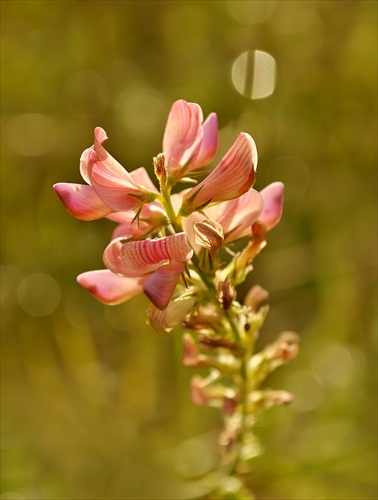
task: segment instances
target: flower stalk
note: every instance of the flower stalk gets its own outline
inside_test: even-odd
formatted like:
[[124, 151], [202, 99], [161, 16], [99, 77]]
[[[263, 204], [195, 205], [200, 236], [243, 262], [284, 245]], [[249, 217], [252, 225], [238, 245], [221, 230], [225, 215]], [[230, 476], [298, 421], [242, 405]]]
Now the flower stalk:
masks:
[[[95, 128], [94, 144], [81, 155], [80, 170], [86, 185], [58, 183], [54, 187], [67, 212], [82, 220], [93, 220], [105, 217], [117, 224], [112, 237], [103, 254], [105, 269], [82, 273], [78, 278], [79, 284], [101, 301], [110, 305], [119, 304], [142, 292], [147, 296], [151, 304], [147, 311], [147, 321], [160, 334], [169, 333], [180, 324], [183, 331], [183, 365], [192, 369], [204, 367], [209, 371], [206, 376], [194, 375], [191, 384], [191, 395], [193, 404], [215, 406], [223, 412], [223, 427], [219, 439], [222, 455], [217, 474], [217, 481], [208, 492], [210, 499], [241, 499], [254, 498], [244, 482], [259, 451], [259, 445], [253, 431], [254, 424], [264, 411], [275, 405], [287, 405], [293, 398], [288, 392], [268, 389], [263, 385], [271, 372], [295, 357], [298, 351], [298, 336], [292, 332], [283, 332], [276, 341], [259, 352], [255, 351], [256, 342], [268, 310], [268, 293], [258, 285], [253, 286], [243, 302], [238, 301], [237, 286], [244, 282], [253, 268], [254, 259], [266, 245], [268, 232], [278, 223], [282, 215], [283, 183], [273, 183], [260, 192], [252, 189], [256, 177], [257, 155], [255, 143], [249, 134], [241, 133], [218, 165], [198, 184], [193, 172], [211, 162], [218, 146], [217, 118], [213, 112], [204, 122], [200, 105], [179, 100], [171, 108], [163, 140], [163, 151], [153, 159], [154, 172], [159, 184], [158, 190], [143, 167], [128, 173], [101, 145], [108, 137], [100, 127]], [[195, 187], [172, 195], [172, 187], [185, 180], [193, 182]], [[233, 246], [234, 241], [245, 242], [243, 249], [235, 253]]]

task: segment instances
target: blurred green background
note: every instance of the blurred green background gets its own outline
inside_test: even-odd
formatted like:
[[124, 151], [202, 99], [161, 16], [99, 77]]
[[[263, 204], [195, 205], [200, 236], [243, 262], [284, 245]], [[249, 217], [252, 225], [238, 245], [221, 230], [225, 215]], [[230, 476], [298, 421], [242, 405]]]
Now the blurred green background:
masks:
[[[114, 309], [100, 304], [75, 283], [77, 273], [102, 267], [101, 255], [113, 228], [109, 221], [83, 223], [67, 215], [51, 187], [56, 182], [81, 182], [78, 166], [81, 152], [92, 144], [94, 126], [103, 126], [110, 137], [106, 148], [127, 168], [151, 167], [153, 156], [160, 152], [166, 117], [173, 101], [180, 98], [201, 104], [205, 115], [215, 110], [220, 122], [220, 155], [225, 153], [241, 130], [254, 136], [259, 152], [257, 190], [278, 179], [286, 184], [285, 212], [281, 223], [269, 236], [269, 245], [255, 261], [255, 269], [239, 298], [256, 282], [269, 290], [271, 310], [260, 337], [261, 346], [287, 328], [301, 334], [301, 356], [269, 378], [268, 386], [295, 392], [296, 400], [292, 407], [271, 409], [256, 427], [264, 447], [249, 481], [259, 499], [376, 499], [376, 179], [377, 3], [373, 1], [61, 1], [1, 1], [2, 32], [2, 404], [2, 499], [175, 499], [202, 495], [197, 481], [185, 482], [211, 469], [217, 462], [217, 433], [221, 424], [217, 410], [192, 407], [189, 398], [190, 370], [181, 366], [181, 331], [160, 338], [145, 323], [146, 298], [140, 296]], [[251, 68], [235, 62], [245, 51], [250, 53]], [[272, 74], [277, 67], [274, 93]], [[257, 58], [256, 50], [270, 55]]]

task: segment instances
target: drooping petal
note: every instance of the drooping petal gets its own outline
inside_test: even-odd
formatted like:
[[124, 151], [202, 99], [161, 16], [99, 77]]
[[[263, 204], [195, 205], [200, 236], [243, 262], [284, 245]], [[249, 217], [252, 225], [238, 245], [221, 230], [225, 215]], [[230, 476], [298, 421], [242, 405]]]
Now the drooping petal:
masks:
[[218, 146], [218, 122], [216, 113], [211, 113], [207, 118], [203, 124], [203, 137], [201, 142], [201, 146], [196, 155], [191, 162], [187, 172], [203, 167], [209, 164], [213, 158], [217, 150]]
[[257, 152], [255, 144], [251, 136], [245, 133], [241, 133], [233, 145], [213, 171], [199, 184], [186, 193], [183, 199], [182, 211], [185, 213], [191, 212], [206, 205], [211, 202], [217, 202], [229, 200], [239, 197], [250, 189], [254, 183], [257, 163]]
[[200, 147], [203, 135], [203, 130], [201, 125], [202, 119], [202, 111], [199, 105], [194, 103], [189, 103], [183, 100], [178, 100], [173, 104], [168, 117], [163, 139], [163, 150], [165, 154], [167, 167], [168, 171], [172, 174], [177, 173], [197, 152]]
[[130, 269], [133, 272], [145, 273], [149, 272], [159, 263], [164, 261], [173, 260], [179, 262], [186, 262], [192, 257], [193, 252], [188, 243], [185, 233], [180, 233], [162, 238], [157, 238], [152, 240], [136, 241], [127, 242], [122, 246], [120, 257], [125, 267]]
[[143, 290], [146, 295], [157, 308], [161, 310], [167, 307], [175, 290], [180, 278], [180, 274], [184, 271], [184, 264], [175, 262], [162, 266], [147, 278], [143, 286]]
[[220, 212], [218, 222], [222, 225], [225, 235], [225, 243], [229, 243], [245, 236], [251, 233], [251, 226], [259, 217], [263, 208], [263, 199], [259, 192], [253, 189], [251, 189], [241, 196], [235, 199], [227, 201], [224, 203], [220, 204]]
[[281, 218], [283, 210], [283, 202], [284, 186], [282, 182], [274, 182], [269, 185], [263, 189], [260, 193], [263, 199], [264, 206], [261, 214], [259, 217], [259, 221], [264, 223], [268, 230], [272, 229], [276, 225], [277, 225]]
[[99, 219], [108, 215], [113, 210], [104, 203], [91, 186], [79, 184], [67, 183], [58, 183], [53, 186], [55, 191], [68, 212], [73, 216], [81, 220], [88, 221]]
[[77, 278], [78, 283], [100, 301], [106, 304], [111, 305], [119, 304], [128, 300], [142, 291], [144, 278], [126, 278], [117, 275], [108, 270], [98, 270], [96, 271], [91, 271], [80, 274]]

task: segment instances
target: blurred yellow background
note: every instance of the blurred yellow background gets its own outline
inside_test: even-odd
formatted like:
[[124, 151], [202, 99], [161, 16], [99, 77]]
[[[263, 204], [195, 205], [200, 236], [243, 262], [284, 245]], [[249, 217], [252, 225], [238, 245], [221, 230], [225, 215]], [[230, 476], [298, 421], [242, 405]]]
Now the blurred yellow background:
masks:
[[226, 152], [240, 131], [250, 132], [259, 150], [257, 190], [278, 179], [286, 183], [284, 219], [269, 236], [268, 246], [255, 262], [255, 270], [239, 293], [240, 300], [251, 285], [258, 283], [270, 291], [271, 312], [261, 333], [260, 346], [271, 340], [283, 329], [301, 333], [301, 356], [269, 378], [268, 386], [295, 392], [296, 400], [292, 407], [271, 409], [255, 428], [264, 448], [249, 482], [259, 499], [334, 500], [376, 499], [376, 316], [377, 2], [364, 0], [306, 1], [61, 1], [9, 0], [1, 2], [2, 32], [2, 241], [2, 463], [1, 499], [155, 499], [199, 497], [203, 492], [197, 481], [185, 482], [210, 470], [217, 462], [217, 432], [221, 424], [217, 410], [192, 407], [189, 398], [190, 370], [181, 366], [181, 330], [160, 338], [145, 323], [146, 298], [140, 296], [114, 309], [100, 304], [76, 284], [76, 274], [102, 267], [101, 255], [114, 227], [109, 221], [83, 223], [67, 215], [51, 187], [56, 182], [80, 182], [79, 155], [92, 144], [94, 126], [103, 126], [108, 134], [107, 149], [129, 170], [143, 165], [151, 171], [153, 156], [160, 152], [165, 123], [171, 103], [180, 98], [201, 104], [205, 115], [215, 110], [220, 121], [220, 156]]

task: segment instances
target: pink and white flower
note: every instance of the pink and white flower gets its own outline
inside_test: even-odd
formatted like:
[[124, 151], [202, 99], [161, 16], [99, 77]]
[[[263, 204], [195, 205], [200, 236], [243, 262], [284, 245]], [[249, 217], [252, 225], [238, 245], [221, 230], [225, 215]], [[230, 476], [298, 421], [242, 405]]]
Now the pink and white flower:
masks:
[[212, 172], [200, 183], [185, 194], [183, 198], [183, 202], [181, 212], [183, 216], [188, 215], [193, 211], [202, 209], [210, 203], [219, 202], [235, 199], [247, 192], [253, 185], [255, 181], [257, 164], [258, 160], [256, 146], [251, 136], [245, 133], [241, 133], [233, 145]]
[[157, 191], [144, 168], [137, 169], [130, 174], [106, 151], [102, 144], [108, 137], [102, 128], [96, 127], [94, 137], [94, 145], [83, 152], [80, 161], [80, 170], [83, 178], [87, 183], [87, 185], [67, 183], [58, 183], [54, 185], [54, 189], [68, 212], [75, 217], [82, 220], [95, 220], [106, 216], [114, 212], [138, 208], [144, 204], [155, 200]]
[[172, 106], [168, 118], [163, 139], [163, 150], [166, 161], [166, 167], [169, 174], [174, 177], [179, 178], [191, 171], [207, 165], [213, 158], [216, 152], [218, 145], [218, 125], [216, 113], [211, 113], [203, 123], [203, 116], [201, 108], [198, 104], [186, 102], [185, 100], [178, 100]]
[[122, 302], [143, 291], [157, 309], [165, 309], [169, 303], [179, 281], [181, 273], [185, 270], [185, 263], [193, 256], [193, 251], [190, 247], [184, 232], [165, 237], [151, 240], [121, 242], [125, 239], [123, 237], [117, 238], [110, 243], [104, 253], [104, 260], [107, 270], [95, 271], [84, 273], [78, 277], [78, 282], [100, 300], [109, 304], [114, 304]]
[[200, 246], [195, 242], [194, 226], [197, 222], [201, 222], [208, 218], [221, 225], [223, 229], [224, 238], [223, 245], [233, 242], [251, 234], [251, 227], [259, 218], [263, 209], [263, 199], [258, 191], [251, 189], [236, 199], [208, 207], [205, 216], [199, 212], [195, 212], [187, 218], [183, 220], [183, 226], [193, 249], [198, 253]]

